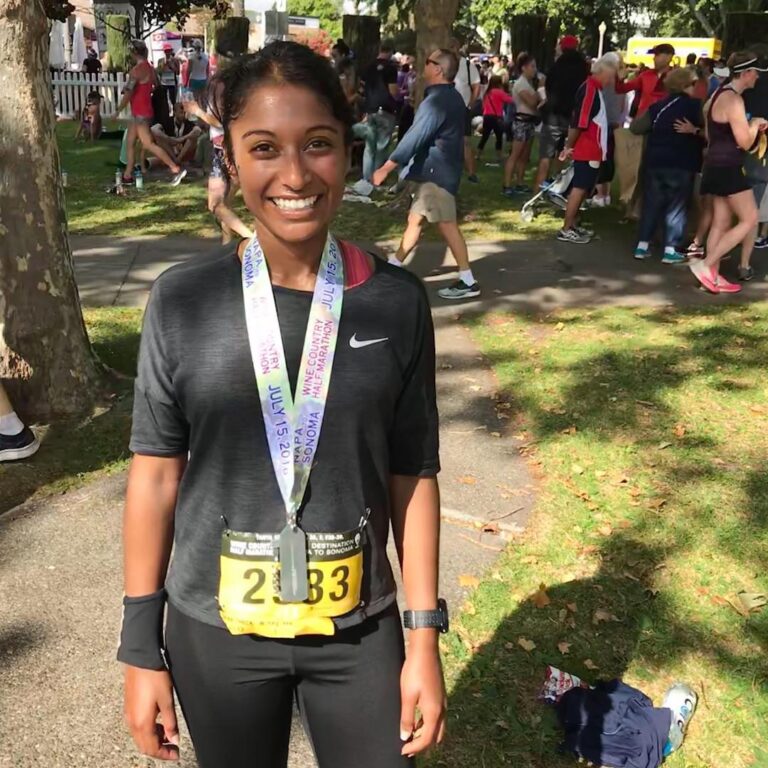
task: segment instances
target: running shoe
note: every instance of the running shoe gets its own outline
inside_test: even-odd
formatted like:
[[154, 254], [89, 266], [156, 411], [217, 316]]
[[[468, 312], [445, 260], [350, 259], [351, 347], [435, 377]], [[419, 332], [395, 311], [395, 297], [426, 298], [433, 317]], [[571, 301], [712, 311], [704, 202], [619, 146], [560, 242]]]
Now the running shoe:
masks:
[[467, 180], [472, 183], [479, 183], [479, 179], [477, 175], [475, 174], [471, 174], [467, 176]]
[[503, 187], [502, 194], [509, 197], [514, 197], [516, 194], [515, 189], [517, 188], [513, 187]]
[[174, 175], [170, 182], [170, 186], [177, 187], [187, 175], [187, 170], [182, 167], [178, 173]]
[[664, 749], [664, 756], [666, 757], [681, 746], [688, 726], [696, 709], [698, 697], [694, 690], [685, 683], [675, 683], [665, 694], [661, 707], [671, 709], [672, 715], [669, 737]]
[[685, 254], [676, 251], [672, 253], [665, 252], [662, 259], [662, 264], [674, 265], [678, 265], [682, 264], [687, 263], [689, 257]]
[[740, 281], [745, 282], [749, 281], [753, 279], [755, 274], [753, 267], [749, 266], [747, 268], [739, 267], [738, 273]]
[[29, 457], [36, 453], [40, 445], [32, 430], [25, 426], [19, 434], [15, 435], [4, 435], [0, 434], [0, 462], [7, 461], [24, 459]]
[[545, 191], [551, 187], [554, 182], [554, 178], [548, 178], [541, 182], [539, 186], [540, 191]]
[[636, 247], [633, 255], [636, 260], [645, 260], [650, 259], [651, 255], [648, 249], [640, 248], [641, 247]]
[[515, 194], [528, 194], [532, 192], [532, 188], [526, 185], [522, 184], [515, 187], [514, 186]]
[[591, 227], [584, 225], [577, 225], [573, 228], [580, 234], [591, 238], [595, 236], [595, 232]]
[[686, 252], [689, 257], [693, 257], [700, 258], [704, 256], [704, 246], [699, 244], [694, 241], [687, 248]]
[[741, 292], [743, 286], [737, 283], [734, 283], [729, 281], [721, 275], [717, 275], [717, 286], [720, 293], [736, 293]]
[[717, 281], [717, 277], [713, 270], [701, 260], [689, 261], [689, 267], [694, 276], [704, 288], [712, 293], [720, 293]]
[[768, 237], [761, 236], [756, 238], [754, 242], [754, 247], [758, 249], [767, 248], [768, 246]]
[[581, 233], [575, 228], [566, 229], [564, 228], [557, 233], [557, 239], [561, 241], [579, 244], [585, 244], [590, 242], [591, 238], [589, 235]]
[[476, 282], [471, 285], [467, 285], [464, 281], [459, 279], [451, 285], [438, 291], [438, 295], [444, 299], [456, 300], [460, 299], [471, 298], [479, 296], [481, 292], [480, 285]]

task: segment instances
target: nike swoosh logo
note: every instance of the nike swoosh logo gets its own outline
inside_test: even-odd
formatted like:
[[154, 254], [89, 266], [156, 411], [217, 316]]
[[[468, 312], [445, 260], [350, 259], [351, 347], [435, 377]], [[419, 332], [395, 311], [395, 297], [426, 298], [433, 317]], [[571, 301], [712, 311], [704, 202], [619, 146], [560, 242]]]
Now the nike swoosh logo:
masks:
[[384, 342], [388, 340], [388, 337], [381, 338], [377, 339], [365, 340], [358, 340], [355, 333], [349, 340], [350, 347], [357, 349]]

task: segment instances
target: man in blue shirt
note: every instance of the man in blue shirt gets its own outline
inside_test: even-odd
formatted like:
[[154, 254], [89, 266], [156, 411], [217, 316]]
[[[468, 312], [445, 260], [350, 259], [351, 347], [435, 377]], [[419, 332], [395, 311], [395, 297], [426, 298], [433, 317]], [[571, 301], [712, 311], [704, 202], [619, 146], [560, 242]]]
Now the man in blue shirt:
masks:
[[373, 174], [372, 181], [375, 186], [381, 186], [389, 174], [401, 166], [405, 167], [402, 177], [419, 184], [409, 213], [407, 226], [396, 255], [390, 261], [400, 266], [418, 243], [425, 219], [437, 225], [441, 235], [450, 249], [459, 267], [459, 279], [452, 285], [442, 289], [438, 293], [442, 298], [455, 299], [475, 297], [480, 294], [480, 288], [472, 273], [466, 243], [458, 226], [455, 198], [462, 174], [464, 155], [464, 102], [454, 85], [458, 64], [457, 56], [449, 49], [437, 49], [428, 56], [425, 67], [424, 76], [426, 86], [425, 97], [416, 113], [414, 122], [388, 160]]

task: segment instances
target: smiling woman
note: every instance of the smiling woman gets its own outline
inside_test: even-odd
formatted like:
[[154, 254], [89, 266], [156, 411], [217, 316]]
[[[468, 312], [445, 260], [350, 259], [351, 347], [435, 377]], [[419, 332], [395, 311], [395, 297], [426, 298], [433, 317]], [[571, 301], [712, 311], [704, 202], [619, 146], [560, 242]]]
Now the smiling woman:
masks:
[[[437, 422], [433, 325], [425, 292], [416, 278], [332, 237], [329, 230], [341, 201], [349, 156], [351, 117], [338, 78], [327, 61], [295, 43], [276, 43], [231, 65], [222, 75], [221, 112], [227, 163], [255, 220], [255, 235], [212, 258], [173, 267], [156, 282], [146, 311], [139, 360], [131, 444], [133, 456], [124, 521], [125, 565], [124, 621], [118, 658], [126, 664], [125, 711], [135, 741], [145, 755], [178, 759], [174, 687], [185, 714], [200, 767], [286, 766], [293, 700], [297, 698], [320, 768], [403, 768], [442, 737], [445, 695], [436, 632], [447, 629], [447, 611], [437, 597], [439, 521]], [[412, 629], [407, 660], [386, 543], [391, 526], [397, 546]], [[167, 596], [168, 611], [163, 648], [163, 616]]]

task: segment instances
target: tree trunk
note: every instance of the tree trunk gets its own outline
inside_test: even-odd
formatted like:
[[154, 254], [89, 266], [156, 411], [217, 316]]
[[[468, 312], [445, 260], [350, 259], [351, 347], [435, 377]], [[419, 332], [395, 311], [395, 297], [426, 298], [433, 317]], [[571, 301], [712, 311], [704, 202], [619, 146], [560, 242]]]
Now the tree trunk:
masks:
[[100, 367], [90, 348], [77, 293], [68, 238], [48, 66], [48, 27], [42, 0], [4, 0], [0, 5], [0, 82], [5, 84], [0, 102], [0, 302], [0, 373], [19, 412], [32, 421], [83, 412], [93, 401], [100, 382]]
[[691, 11], [697, 19], [703, 30], [708, 37], [715, 37], [715, 31], [707, 18], [704, 14], [698, 7], [696, 0], [688, 0]]
[[415, 12], [416, 30], [417, 64], [419, 77], [416, 100], [420, 100], [423, 93], [423, 71], [428, 55], [438, 48], [446, 48], [451, 37], [451, 28], [458, 12], [459, 0], [417, 0]]
[[244, 0], [232, 0], [231, 5], [231, 15], [240, 17], [245, 16], [244, 4]]

